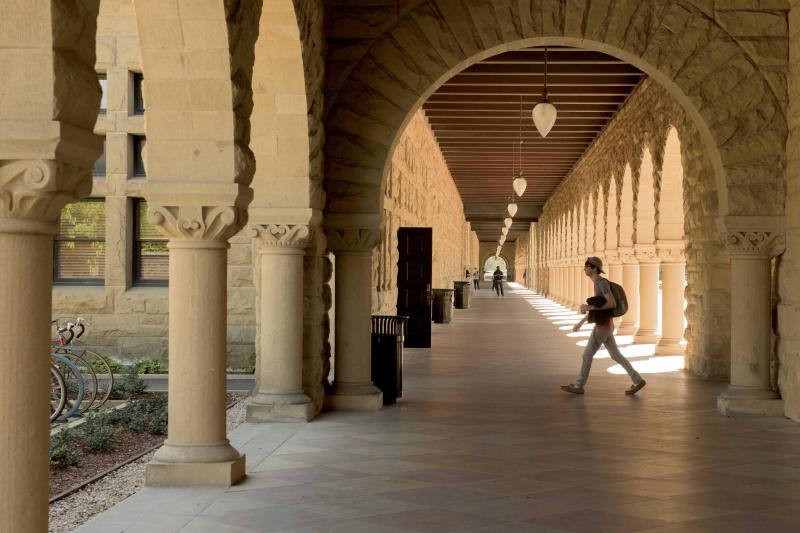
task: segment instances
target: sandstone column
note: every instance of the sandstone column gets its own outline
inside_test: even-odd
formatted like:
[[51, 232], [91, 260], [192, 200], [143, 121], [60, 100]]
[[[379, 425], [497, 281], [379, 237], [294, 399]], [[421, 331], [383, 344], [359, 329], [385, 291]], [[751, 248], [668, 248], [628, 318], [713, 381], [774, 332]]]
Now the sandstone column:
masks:
[[635, 253], [639, 266], [639, 326], [634, 336], [634, 342], [641, 343], [655, 343], [659, 340], [658, 329], [658, 292], [659, 264], [654, 245], [636, 244]]
[[226, 434], [226, 397], [227, 267], [228, 240], [241, 226], [245, 216], [244, 211], [233, 206], [201, 206], [193, 205], [171, 206], [156, 205], [151, 201], [148, 216], [150, 222], [170, 238], [169, 247], [169, 426], [167, 439], [146, 468], [146, 485], [214, 485], [229, 486], [244, 476], [245, 458], [229, 444]]
[[685, 276], [684, 243], [680, 242], [670, 245], [661, 241], [657, 243], [657, 250], [661, 263], [662, 289], [662, 335], [656, 347], [656, 354], [682, 354], [684, 350], [680, 343], [684, 335], [684, 304]]
[[326, 228], [329, 248], [335, 255], [335, 305], [336, 311], [335, 336], [335, 355], [334, 380], [330, 392], [325, 399], [325, 408], [333, 410], [370, 411], [382, 409], [382, 392], [371, 382], [371, 297], [372, 249], [380, 242], [381, 230], [374, 227], [333, 226], [329, 224]]
[[[783, 403], [776, 392], [771, 389], [770, 380], [771, 326], [771, 286], [770, 257], [779, 253], [783, 247], [783, 232], [777, 228], [775, 223], [749, 229], [741, 229], [741, 220], [728, 221], [724, 236], [731, 258], [731, 370], [730, 386], [718, 397], [718, 407], [723, 414], [759, 414], [775, 416], [783, 416]], [[735, 217], [743, 219], [760, 217]]]
[[91, 169], [102, 148], [102, 139], [93, 134], [100, 100], [100, 89], [94, 69], [97, 2], [69, 3], [67, 8], [56, 2], [3, 2], [0, 17], [0, 72], [0, 237], [0, 335], [4, 342], [0, 354], [0, 466], [0, 532], [48, 532], [49, 358], [50, 322], [52, 310], [53, 240], [62, 207], [91, 193]]
[[628, 311], [622, 318], [617, 330], [617, 334], [622, 335], [631, 335], [636, 332], [639, 316], [639, 265], [636, 259], [632, 248], [620, 248], [619, 251], [622, 262], [622, 285], [626, 293], [628, 304]]
[[604, 253], [604, 271], [605, 269], [607, 279], [616, 283], [622, 284], [622, 264], [619, 258], [618, 250], [614, 249], [615, 250], [606, 250]]
[[307, 421], [314, 417], [315, 410], [312, 400], [303, 392], [303, 258], [308, 241], [309, 231], [308, 225], [270, 224], [251, 224], [248, 228], [250, 233], [256, 240], [259, 256], [259, 306], [260, 320], [258, 382], [257, 393], [248, 405], [246, 417], [249, 422], [261, 422], [273, 420], [292, 420]]

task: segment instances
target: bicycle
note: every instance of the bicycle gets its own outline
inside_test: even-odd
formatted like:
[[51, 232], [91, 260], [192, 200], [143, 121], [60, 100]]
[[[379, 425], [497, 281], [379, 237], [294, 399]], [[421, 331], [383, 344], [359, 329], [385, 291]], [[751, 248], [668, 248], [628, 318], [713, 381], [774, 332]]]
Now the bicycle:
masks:
[[99, 409], [106, 403], [112, 394], [114, 379], [112, 368], [105, 357], [87, 347], [80, 339], [86, 330], [86, 322], [84, 318], [79, 316], [74, 322], [67, 322], [65, 326], [57, 326], [58, 339], [57, 346], [54, 342], [54, 349], [60, 353], [69, 353], [80, 358], [86, 367], [88, 373], [92, 375], [94, 390], [91, 403], [80, 412], [84, 412], [89, 408]]

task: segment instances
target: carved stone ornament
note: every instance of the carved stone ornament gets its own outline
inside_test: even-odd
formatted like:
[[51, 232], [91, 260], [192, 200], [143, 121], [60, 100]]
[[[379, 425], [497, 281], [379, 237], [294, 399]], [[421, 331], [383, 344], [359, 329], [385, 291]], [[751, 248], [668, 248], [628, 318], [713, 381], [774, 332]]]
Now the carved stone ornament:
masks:
[[308, 245], [310, 233], [308, 225], [286, 224], [250, 224], [247, 228], [247, 234], [251, 237], [255, 239], [260, 249], [303, 249]]
[[352, 227], [340, 228], [327, 226], [325, 230], [328, 240], [328, 248], [335, 253], [339, 253], [370, 252], [381, 240], [381, 228], [362, 228]]
[[623, 247], [618, 249], [618, 256], [620, 261], [624, 264], [634, 264], [638, 263], [636, 251], [631, 247]]
[[681, 263], [686, 261], [685, 244], [681, 241], [675, 241], [663, 240], [665, 241], [656, 242], [656, 252], [660, 261], [664, 263]]
[[779, 255], [785, 250], [785, 240], [783, 232], [762, 230], [748, 231], [742, 231], [727, 231], [724, 235], [724, 242], [731, 254], [738, 255], [748, 255], [768, 257]]
[[29, 219], [47, 222], [56, 222], [63, 206], [89, 194], [91, 190], [91, 179], [88, 170], [81, 170], [54, 160], [31, 159], [27, 160], [0, 160], [0, 219]]
[[226, 241], [237, 232], [244, 222], [246, 214], [243, 210], [233, 206], [203, 206], [190, 205], [186, 206], [150, 206], [148, 210], [148, 220], [164, 234], [172, 240], [215, 240]]
[[634, 249], [635, 256], [638, 262], [643, 263], [655, 263], [659, 262], [659, 259], [655, 245], [649, 244], [643, 245], [637, 244]]

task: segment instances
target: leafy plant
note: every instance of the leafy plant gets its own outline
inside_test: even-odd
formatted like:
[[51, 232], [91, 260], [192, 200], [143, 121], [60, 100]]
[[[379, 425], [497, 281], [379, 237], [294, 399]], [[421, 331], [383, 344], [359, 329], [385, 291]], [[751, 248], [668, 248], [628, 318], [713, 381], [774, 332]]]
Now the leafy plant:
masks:
[[111, 424], [111, 413], [107, 411], [101, 411], [93, 413], [89, 413], [86, 417], [85, 421], [81, 428], [81, 438], [88, 447], [93, 450], [111, 450], [116, 448], [117, 444], [117, 439], [116, 434]]
[[166, 434], [168, 418], [167, 399], [167, 395], [155, 395], [150, 398], [132, 400], [125, 410], [125, 422], [128, 427], [134, 431], [155, 434]]
[[135, 366], [131, 366], [119, 383], [114, 385], [114, 390], [118, 396], [129, 400], [141, 394], [145, 390], [147, 385], [144, 380], [142, 380]]
[[61, 467], [70, 466], [74, 466], [80, 463], [82, 455], [75, 445], [75, 434], [73, 430], [69, 429], [65, 429], [50, 437], [50, 464]]
[[137, 362], [135, 366], [137, 372], [141, 374], [162, 374], [167, 372], [167, 368], [163, 361], [155, 359], [145, 359]]
[[[97, 359], [91, 359], [91, 367], [95, 372], [105, 374], [107, 371], [106, 367]], [[112, 373], [117, 373], [123, 368], [120, 364], [114, 360], [110, 358], [106, 360]]]

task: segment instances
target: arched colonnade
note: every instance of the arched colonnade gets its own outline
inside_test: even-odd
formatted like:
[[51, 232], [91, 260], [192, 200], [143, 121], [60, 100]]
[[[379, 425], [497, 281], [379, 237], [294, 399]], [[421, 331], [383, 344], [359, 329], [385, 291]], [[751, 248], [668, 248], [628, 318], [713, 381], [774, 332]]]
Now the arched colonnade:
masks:
[[[782, 239], [786, 88], [774, 82], [776, 58], [755, 57], [739, 41], [774, 36], [774, 26], [736, 25], [737, 18], [707, 13], [688, 0], [665, 3], [614, 3], [602, 14], [588, 1], [499, 2], [424, 0], [376, 11], [371, 32], [348, 3], [328, 6], [337, 23], [324, 34], [322, 2], [199, 2], [135, 0], [146, 98], [147, 182], [143, 187], [151, 223], [170, 240], [169, 318], [170, 387], [169, 437], [147, 473], [150, 484], [231, 484], [244, 474], [244, 458], [226, 439], [225, 422], [226, 260], [229, 238], [244, 229], [256, 240], [259, 267], [273, 274], [259, 276], [259, 388], [251, 418], [308, 418], [325, 404], [331, 409], [379, 409], [381, 393], [370, 383], [370, 260], [381, 233], [387, 161], [404, 126], [428, 95], [462, 68], [507, 49], [547, 44], [577, 46], [610, 53], [640, 67], [676, 101], [690, 127], [678, 127], [684, 164], [685, 230], [689, 283], [715, 284], [707, 294], [689, 293], [688, 354], [704, 374], [724, 373], [730, 359], [730, 400], [772, 398], [761, 364], [769, 348], [769, 303], [762, 314], [763, 293], [770, 284], [769, 261]], [[46, 354], [51, 306], [52, 235], [62, 206], [87, 195], [101, 142], [93, 133], [100, 96], [94, 65], [98, 0], [75, 2], [12, 2], [1, 7], [0, 43], [5, 84], [15, 84], [14, 90], [0, 91], [0, 284], [0, 335], [6, 342], [6, 370], [0, 378], [0, 418], [4, 437], [0, 457], [5, 482], [0, 493], [0, 530], [45, 531], [47, 518]], [[652, 264], [662, 243], [661, 226], [680, 223], [661, 215], [656, 230], [636, 221], [639, 203], [628, 201], [640, 182], [640, 156], [626, 158], [631, 170], [612, 169], [574, 205], [568, 183], [551, 199], [539, 224], [537, 284], [571, 304], [586, 288], [575, 275], [578, 253], [599, 252], [629, 290], [652, 277]], [[336, 378], [329, 391], [322, 392], [328, 355], [329, 252], [336, 254]], [[653, 185], [656, 210], [666, 187]], [[279, 314], [269, 305], [277, 298], [286, 303]], [[747, 301], [747, 315], [729, 311]], [[717, 339], [725, 324], [733, 339]], [[667, 168], [654, 158], [653, 172]], [[787, 17], [777, 12], [778, 29]]]
[[[622, 178], [622, 195], [616, 195], [617, 180], [611, 175], [607, 180], [596, 182], [584, 191], [584, 196], [573, 198], [576, 204], [560, 212], [555, 209], [540, 220], [537, 225], [543, 252], [539, 259], [538, 291], [575, 310], [593, 293], [593, 288], [584, 273], [583, 266], [586, 257], [597, 256], [602, 259], [607, 277], [623, 286], [629, 299], [629, 310], [619, 325], [618, 334], [633, 334], [635, 342], [656, 343], [656, 353], [667, 354], [684, 353], [681, 344], [684, 335], [685, 241], [683, 226], [683, 170], [677, 129], [671, 128], [663, 145], [655, 150], [661, 155], [656, 168], [650, 150], [646, 149], [641, 155], [642, 162], [635, 187], [638, 193], [634, 195], [630, 165], [626, 165]], [[559, 233], [559, 227], [567, 227], [564, 233], [569, 243], [577, 243], [574, 248], [553, 237]], [[659, 328], [659, 281], [663, 284], [660, 314], [663, 318], [663, 326]], [[576, 219], [580, 222], [575, 229], [562, 222]]]

